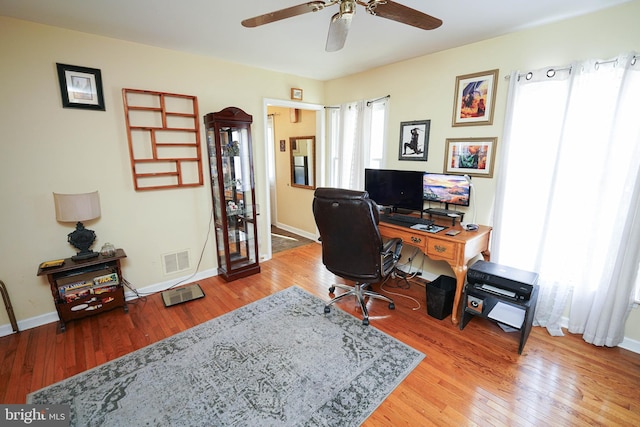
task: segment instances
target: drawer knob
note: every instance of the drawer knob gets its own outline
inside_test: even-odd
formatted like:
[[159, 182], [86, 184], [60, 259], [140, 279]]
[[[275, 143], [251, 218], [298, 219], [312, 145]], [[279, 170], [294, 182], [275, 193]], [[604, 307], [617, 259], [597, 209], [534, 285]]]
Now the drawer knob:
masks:
[[435, 245], [434, 248], [438, 253], [442, 253], [446, 251], [446, 247], [438, 245]]
[[412, 236], [411, 239], [412, 242], [417, 243], [421, 243], [422, 239], [421, 238]]

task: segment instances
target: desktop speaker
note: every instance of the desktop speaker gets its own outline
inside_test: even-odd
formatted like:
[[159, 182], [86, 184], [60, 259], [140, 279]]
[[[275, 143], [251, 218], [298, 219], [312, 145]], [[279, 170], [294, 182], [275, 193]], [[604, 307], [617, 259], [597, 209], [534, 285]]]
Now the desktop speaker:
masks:
[[467, 295], [467, 309], [476, 312], [480, 314], [482, 313], [483, 305], [483, 299], [473, 296], [469, 295], [468, 297]]

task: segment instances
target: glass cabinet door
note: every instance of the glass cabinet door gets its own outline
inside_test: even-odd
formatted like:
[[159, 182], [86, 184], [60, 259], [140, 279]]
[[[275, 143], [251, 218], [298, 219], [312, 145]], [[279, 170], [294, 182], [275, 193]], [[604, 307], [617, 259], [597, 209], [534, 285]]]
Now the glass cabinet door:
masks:
[[221, 275], [228, 281], [259, 272], [257, 232], [250, 126], [253, 117], [234, 107], [230, 107], [217, 113], [210, 113], [205, 116], [205, 121], [210, 167], [218, 265]]

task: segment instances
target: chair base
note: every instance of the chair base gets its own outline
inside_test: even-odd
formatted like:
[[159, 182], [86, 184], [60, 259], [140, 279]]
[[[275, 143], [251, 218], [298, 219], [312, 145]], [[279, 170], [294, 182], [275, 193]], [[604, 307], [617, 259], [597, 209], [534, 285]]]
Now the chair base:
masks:
[[369, 325], [369, 319], [368, 310], [366, 307], [365, 297], [367, 297], [384, 300], [389, 303], [389, 309], [395, 309], [394, 301], [386, 296], [370, 290], [365, 289], [371, 284], [367, 283], [356, 283], [356, 286], [351, 286], [339, 284], [333, 285], [329, 288], [330, 295], [334, 293], [336, 287], [345, 290], [345, 293], [335, 297], [326, 304], [324, 310], [325, 314], [330, 312], [330, 306], [341, 299], [351, 296], [355, 296], [363, 312], [363, 325]]

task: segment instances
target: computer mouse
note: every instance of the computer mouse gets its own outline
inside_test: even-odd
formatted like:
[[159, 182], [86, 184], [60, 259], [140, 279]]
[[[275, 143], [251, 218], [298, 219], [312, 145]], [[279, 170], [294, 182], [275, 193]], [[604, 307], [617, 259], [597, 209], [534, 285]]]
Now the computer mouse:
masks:
[[429, 230], [433, 230], [434, 226], [433, 228], [433, 225], [430, 224], [426, 226], [426, 229]]

